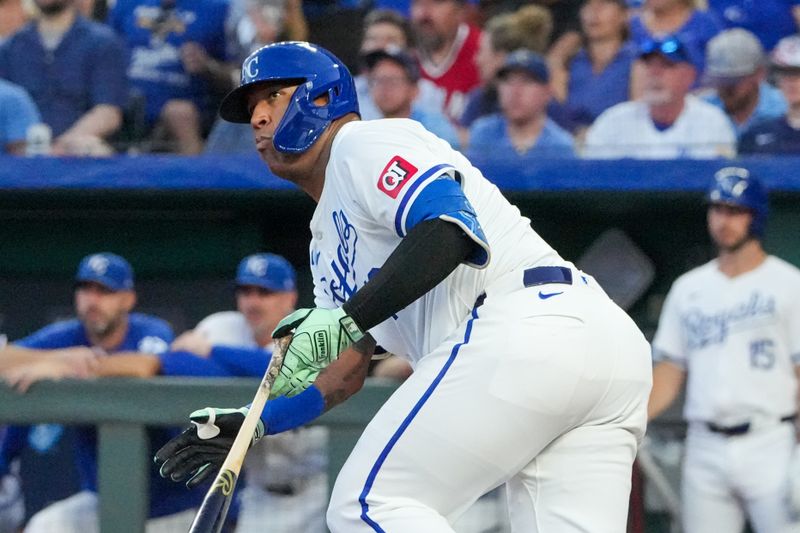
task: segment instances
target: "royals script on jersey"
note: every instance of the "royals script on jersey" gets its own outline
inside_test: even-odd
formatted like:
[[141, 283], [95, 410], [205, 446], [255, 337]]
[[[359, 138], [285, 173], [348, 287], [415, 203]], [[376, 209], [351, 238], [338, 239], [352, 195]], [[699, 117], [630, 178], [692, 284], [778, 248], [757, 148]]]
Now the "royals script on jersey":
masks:
[[653, 344], [656, 354], [683, 366], [688, 372], [685, 418], [691, 421], [709, 421], [730, 425], [762, 416], [781, 417], [795, 412], [797, 385], [793, 366], [800, 363], [800, 270], [777, 257], [769, 256], [758, 268], [731, 279], [723, 274], [714, 260], [685, 274], [676, 280], [667, 297]]
[[[485, 288], [504, 274], [529, 266], [565, 264], [556, 252], [530, 228], [530, 222], [462, 155], [414, 121], [405, 119], [350, 122], [342, 127], [334, 140], [321, 197], [311, 222], [310, 262], [314, 281], [315, 305], [330, 308], [341, 306], [380, 268], [415, 223], [422, 202], [447, 204], [448, 199], [431, 198], [426, 189], [439, 178], [457, 180], [476, 217], [441, 217], [458, 224], [477, 244], [472, 264], [463, 264], [429, 293], [370, 331], [380, 345], [388, 351], [416, 361], [449, 336], [466, 317]], [[414, 277], [418, 272], [410, 271], [403, 274]]]

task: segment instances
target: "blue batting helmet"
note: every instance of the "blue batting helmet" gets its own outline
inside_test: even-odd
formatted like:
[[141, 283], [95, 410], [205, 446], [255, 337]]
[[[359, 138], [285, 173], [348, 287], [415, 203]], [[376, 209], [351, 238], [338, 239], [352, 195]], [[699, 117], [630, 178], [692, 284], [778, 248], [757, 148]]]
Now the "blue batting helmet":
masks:
[[753, 219], [750, 230], [751, 234], [758, 238], [763, 238], [769, 209], [767, 192], [758, 179], [746, 169], [741, 167], [727, 167], [715, 172], [714, 182], [707, 194], [708, 203], [720, 203], [744, 207], [750, 210], [753, 214]]
[[[359, 113], [355, 85], [352, 77], [346, 66], [330, 52], [321, 47], [305, 42], [278, 42], [258, 49], [245, 59], [242, 65], [240, 86], [227, 94], [220, 106], [220, 116], [225, 120], [238, 123], [248, 123], [251, 119], [247, 103], [247, 96], [252, 87], [263, 82], [289, 81], [299, 84], [285, 113], [275, 132], [273, 143], [277, 150], [288, 153], [301, 153], [308, 149], [334, 120], [351, 112]], [[327, 103], [318, 106], [314, 101], [321, 96], [327, 96]]]

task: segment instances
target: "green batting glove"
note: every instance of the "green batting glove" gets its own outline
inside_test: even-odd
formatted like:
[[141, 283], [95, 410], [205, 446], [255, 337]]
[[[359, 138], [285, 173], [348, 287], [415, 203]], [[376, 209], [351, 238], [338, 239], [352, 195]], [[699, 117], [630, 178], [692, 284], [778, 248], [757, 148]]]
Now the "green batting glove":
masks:
[[283, 319], [272, 334], [273, 338], [283, 337], [293, 332], [293, 337], [287, 349], [281, 370], [273, 385], [270, 396], [293, 396], [308, 388], [314, 381], [320, 372], [339, 356], [342, 351], [362, 338], [364, 334], [352, 318], [341, 308], [329, 309], [314, 308], [297, 310]]

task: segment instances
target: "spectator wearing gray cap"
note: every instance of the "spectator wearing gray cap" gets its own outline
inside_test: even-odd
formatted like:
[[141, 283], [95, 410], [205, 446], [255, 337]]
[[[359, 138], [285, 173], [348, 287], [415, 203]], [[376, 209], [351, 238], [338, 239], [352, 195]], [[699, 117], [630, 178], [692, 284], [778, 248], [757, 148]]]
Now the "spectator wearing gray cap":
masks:
[[478, 167], [503, 165], [512, 162], [517, 165], [543, 157], [574, 158], [573, 137], [548, 117], [546, 111], [553, 94], [549, 86], [549, 70], [544, 58], [538, 53], [525, 49], [519, 49], [509, 54], [497, 75], [498, 100], [501, 112], [478, 118], [470, 128], [470, 137], [467, 157]]
[[420, 123], [429, 131], [450, 143], [453, 148], [459, 148], [459, 141], [457, 131], [444, 112], [426, 109], [418, 105], [420, 73], [416, 59], [403, 49], [391, 46], [384, 49], [372, 51], [363, 57], [370, 98], [383, 118], [402, 118], [414, 120]]
[[734, 28], [722, 32], [710, 40], [706, 49], [706, 69], [704, 79], [706, 85], [714, 88], [714, 92], [705, 96], [704, 100], [722, 109], [729, 118], [739, 137], [747, 129], [756, 123], [784, 115], [787, 109], [786, 102], [778, 89], [766, 82], [765, 54], [762, 45], [756, 36], [749, 31], [741, 28]]
[[794, 35], [780, 40], [770, 55], [770, 68], [776, 79], [778, 86], [788, 105], [788, 110], [784, 115], [755, 124], [742, 135], [739, 145], [742, 154], [800, 154], [800, 36]]

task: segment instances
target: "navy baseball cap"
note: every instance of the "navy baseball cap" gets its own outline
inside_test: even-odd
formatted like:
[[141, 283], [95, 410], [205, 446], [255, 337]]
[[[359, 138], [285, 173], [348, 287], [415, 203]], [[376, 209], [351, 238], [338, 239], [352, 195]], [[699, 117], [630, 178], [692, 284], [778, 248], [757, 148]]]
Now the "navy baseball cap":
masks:
[[134, 274], [131, 265], [122, 256], [107, 252], [102, 252], [89, 255], [83, 258], [78, 267], [75, 280], [77, 284], [89, 282], [97, 283], [114, 292], [134, 290]]
[[296, 287], [296, 274], [290, 263], [284, 258], [278, 255], [267, 253], [249, 255], [241, 261], [237, 269], [236, 286], [255, 286], [275, 292], [294, 291]]
[[673, 63], [679, 63], [683, 62], [690, 63], [694, 65], [696, 62], [688, 46], [675, 36], [671, 36], [661, 40], [647, 39], [640, 43], [638, 56], [641, 58], [648, 57], [658, 54], [661, 55]]
[[379, 49], [368, 53], [363, 56], [363, 61], [368, 70], [372, 70], [380, 61], [385, 60], [392, 61], [402, 67], [411, 81], [415, 82], [420, 79], [420, 70], [416, 59], [410, 54], [402, 48], [395, 46], [390, 46], [383, 49]]
[[501, 79], [512, 72], [524, 72], [530, 75], [538, 81], [545, 84], [549, 82], [549, 70], [543, 56], [533, 51], [526, 49], [517, 49], [508, 55], [503, 65], [499, 70], [496, 78]]

